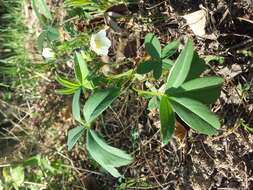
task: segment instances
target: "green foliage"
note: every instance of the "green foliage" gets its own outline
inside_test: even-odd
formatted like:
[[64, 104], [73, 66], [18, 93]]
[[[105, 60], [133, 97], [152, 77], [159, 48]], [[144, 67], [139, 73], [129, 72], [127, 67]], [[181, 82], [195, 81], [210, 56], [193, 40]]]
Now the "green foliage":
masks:
[[104, 140], [99, 137], [93, 130], [88, 130], [87, 133], [87, 149], [89, 153], [92, 157], [95, 160], [114, 177], [121, 177], [121, 174], [117, 171], [116, 167], [119, 167], [130, 164], [133, 160], [131, 156], [123, 151], [119, 149], [113, 147], [106, 144]]
[[72, 108], [72, 113], [75, 120], [81, 123], [82, 123], [82, 121], [80, 111], [80, 99], [81, 89], [77, 90], [76, 89], [74, 96], [73, 95]]
[[76, 52], [75, 57], [75, 75], [77, 80], [79, 81], [83, 88], [91, 89], [95, 88], [94, 87], [92, 80], [89, 79], [89, 72], [88, 67], [81, 53]]
[[69, 170], [63, 162], [59, 160], [51, 161], [45, 156], [38, 154], [27, 159], [20, 163], [4, 167], [2, 171], [2, 175], [0, 175], [0, 189], [9, 190], [13, 189], [20, 190], [27, 189], [31, 190], [40, 189], [52, 189], [50, 188], [57, 189], [62, 188], [56, 179], [61, 176], [64, 178], [66, 176], [72, 178], [71, 174]]
[[204, 59], [200, 58], [197, 52], [195, 50], [194, 52], [193, 59], [191, 63], [191, 67], [188, 74], [186, 80], [185, 78], [185, 82], [186, 82], [193, 79], [197, 78], [208, 68], [206, 64]]
[[42, 51], [43, 47], [49, 47], [51, 46], [53, 42], [58, 41], [60, 38], [60, 34], [56, 26], [53, 26], [53, 17], [47, 5], [46, 0], [32, 0], [32, 6], [37, 17], [43, 27], [43, 29], [37, 38], [37, 46], [40, 51]]
[[[188, 125], [197, 132], [209, 135], [215, 135], [220, 127], [220, 123], [217, 117], [209, 110], [207, 106], [215, 102], [219, 96], [222, 85], [224, 81], [221, 77], [200, 77], [201, 74], [206, 68], [204, 60], [200, 58], [193, 48], [193, 42], [189, 40], [171, 68], [166, 83], [165, 82], [166, 88], [165, 92], [153, 91], [143, 91], [137, 90], [139, 94], [147, 94], [153, 96], [149, 103], [149, 109], [154, 108], [158, 108], [159, 96], [161, 97], [159, 111], [160, 109], [161, 135], [163, 144], [167, 144], [173, 133], [175, 125], [175, 117], [174, 112]], [[152, 59], [142, 63], [138, 66], [137, 73], [144, 74], [156, 68], [150, 63], [154, 60], [158, 60], [164, 58], [166, 54], [169, 56], [176, 52], [179, 43], [175, 41], [165, 46], [162, 51], [164, 53], [162, 58], [160, 57], [160, 45], [154, 35], [155, 34], [147, 34], [147, 39], [148, 47], [145, 43], [146, 51], [151, 55]]]
[[5, 0], [1, 0], [0, 5], [0, 11], [1, 9], [0, 18], [1, 21], [0, 26], [0, 68], [0, 79], [1, 83], [0, 88], [1, 94], [7, 102], [13, 99], [18, 100], [21, 98], [29, 99], [33, 99], [38, 93], [34, 90], [38, 82], [38, 78], [42, 76], [47, 66], [42, 63], [38, 62], [35, 64], [32, 63], [30, 54], [31, 48], [31, 44], [28, 40], [28, 36], [30, 40], [30, 35], [27, 28], [25, 23], [24, 10], [24, 0], [13, 1]]
[[[76, 85], [72, 82], [65, 80], [59, 77], [58, 80], [61, 84], [67, 88], [72, 89], [75, 87], [78, 88], [73, 91], [74, 94], [72, 104], [72, 113], [75, 120], [79, 122], [82, 126], [71, 129], [68, 133], [68, 140], [67, 142], [68, 150], [71, 150], [83, 134], [86, 128], [90, 127], [92, 122], [105, 110], [106, 110], [119, 95], [120, 93], [120, 88], [95, 89], [92, 95], [88, 99], [85, 104], [83, 108], [83, 113], [85, 122], [82, 120], [80, 112], [80, 100], [81, 88]], [[118, 167], [122, 165], [126, 165], [124, 161], [124, 158], [120, 159], [114, 158], [113, 162], [117, 165], [108, 165], [109, 163], [107, 162], [108, 156], [112, 157], [113, 153], [109, 154], [104, 153], [98, 149], [100, 148], [98, 145], [102, 146], [104, 150], [114, 150], [118, 153], [122, 153], [122, 156], [126, 156], [128, 154], [123, 154], [120, 150], [113, 148], [107, 145], [102, 141], [98, 137], [91, 129], [88, 129], [88, 135], [90, 132], [92, 136], [87, 135], [87, 148], [92, 157], [105, 169], [115, 177], [119, 177], [121, 176], [118, 172], [114, 167]], [[82, 58], [80, 54], [76, 53], [76, 65], [75, 69], [76, 77], [80, 83], [84, 83], [87, 79], [89, 73], [88, 68], [86, 64]], [[98, 157], [98, 153], [102, 154]]]
[[40, 51], [46, 46], [46, 47], [51, 45], [50, 44], [51, 42], [58, 41], [60, 37], [60, 34], [57, 28], [49, 25], [45, 25], [47, 26], [44, 26], [43, 30], [39, 35], [37, 39], [37, 46]]
[[150, 56], [155, 59], [159, 60], [161, 56], [161, 46], [160, 42], [156, 36], [152, 33], [148, 33], [145, 37], [144, 46], [145, 44], [145, 49]]
[[121, 183], [116, 189], [117, 190], [119, 190], [134, 189], [132, 188], [139, 189], [137, 188], [142, 189], [155, 189], [156, 187], [156, 185], [154, 184], [145, 177], [141, 178], [127, 178], [123, 181]]
[[[60, 52], [58, 55], [66, 53], [71, 61], [74, 61], [74, 72], [69, 72], [67, 77], [57, 76], [56, 79], [64, 88], [56, 90], [59, 94], [73, 94], [72, 107], [72, 114], [78, 126], [69, 130], [67, 144], [70, 151], [86, 131], [86, 148], [90, 155], [98, 164], [115, 177], [122, 177], [116, 168], [130, 164], [133, 159], [130, 155], [121, 150], [108, 145], [93, 129], [93, 124], [114, 101], [120, 94], [128, 90], [139, 75], [151, 72], [156, 80], [161, 79], [161, 81], [157, 82], [151, 87], [151, 91], [134, 89], [141, 95], [144, 95], [150, 98], [148, 109], [159, 109], [161, 126], [160, 130], [162, 142], [165, 146], [173, 135], [175, 127], [176, 116], [178, 116], [193, 129], [198, 132], [209, 135], [215, 135], [220, 127], [220, 123], [217, 117], [209, 110], [208, 106], [216, 101], [220, 94], [220, 90], [223, 83], [223, 79], [216, 77], [200, 77], [207, 67], [204, 60], [202, 60], [194, 49], [192, 40], [188, 40], [175, 62], [169, 59], [178, 52], [180, 42], [176, 40], [164, 46], [161, 43], [154, 33], [149, 33], [145, 36], [144, 43], [145, 49], [149, 57], [139, 64], [136, 70], [132, 69], [119, 74], [107, 75], [100, 71], [104, 64], [94, 54], [90, 52], [88, 43], [90, 39], [89, 32], [85, 34], [81, 34], [69, 28], [71, 24], [67, 20], [68, 26], [68, 30], [72, 35], [74, 41], [62, 42], [59, 41], [60, 34], [52, 22], [52, 16], [44, 4], [40, 9], [34, 5], [39, 19], [41, 20], [43, 26], [43, 30], [38, 39], [38, 45], [41, 50], [46, 44]], [[103, 1], [87, 0], [82, 1], [78, 0], [66, 0], [65, 4], [67, 8], [72, 10], [70, 20], [75, 15], [89, 19], [94, 18], [98, 15], [103, 15], [107, 9], [115, 3], [120, 3], [114, 0]], [[163, 84], [164, 88], [156, 89], [157, 84]], [[166, 81], [161, 77], [168, 75]], [[143, 77], [144, 82], [150, 79]], [[82, 107], [81, 103], [84, 103], [83, 110]], [[124, 86], [130, 84], [128, 88]]]
[[83, 134], [85, 130], [86, 129], [82, 126], [78, 127], [76, 127], [70, 130], [69, 130], [68, 134], [68, 138], [67, 142], [68, 150], [71, 150], [74, 146], [78, 140]]
[[40, 21], [42, 23], [44, 23], [46, 18], [47, 19], [52, 20], [52, 16], [48, 8], [45, 0], [32, 0], [32, 6], [37, 17]]
[[119, 4], [124, 2], [125, 1], [109, 0], [102, 0], [104, 1], [96, 0], [66, 0], [65, 3], [66, 6], [79, 7], [81, 7], [85, 9], [83, 10], [90, 11], [94, 14], [95, 13], [103, 13], [114, 4]]
[[56, 92], [63, 95], [66, 94], [64, 95], [69, 94], [73, 94], [78, 90], [81, 88], [81, 84], [79, 82], [75, 82], [67, 79], [65, 79], [59, 76], [57, 76], [56, 79], [57, 82], [63, 86], [65, 87], [62, 89], [57, 89]]
[[171, 56], [176, 53], [177, 49], [178, 49], [179, 45], [180, 44], [178, 40], [176, 40], [172, 42], [165, 46], [162, 50], [162, 57], [163, 59]]
[[220, 63], [218, 64], [223, 64], [225, 62], [225, 58], [221, 56], [213, 55], [209, 55], [205, 57], [205, 60], [207, 63], [212, 62], [214, 61]]
[[244, 119], [241, 118], [240, 121], [240, 126], [244, 128], [244, 130], [248, 131], [252, 133], [253, 133], [253, 127], [251, 126], [249, 125], [251, 124], [247, 124]]
[[213, 135], [217, 133], [216, 129], [220, 129], [220, 124], [218, 119], [208, 108], [208, 107], [201, 103], [193, 99], [192, 99], [185, 97], [179, 97], [181, 98], [175, 97], [170, 97], [171, 103], [175, 111], [182, 120], [192, 128], [196, 130], [197, 132], [209, 135]]
[[[76, 16], [80, 17], [86, 20], [91, 20], [101, 16], [102, 15], [104, 15], [107, 10], [114, 5], [121, 4], [119, 3], [124, 3], [124, 0], [121, 1], [117, 0], [102, 0], [104, 1], [96, 0], [65, 0], [64, 3], [69, 13], [69, 18], [72, 18]], [[76, 35], [78, 32], [75, 31], [71, 25], [73, 25], [69, 22], [65, 24], [65, 27], [67, 31], [73, 35]]]
[[247, 100], [249, 96], [250, 88], [251, 88], [249, 83], [245, 83], [243, 84], [239, 82], [236, 88], [239, 94], [241, 99], [245, 101], [247, 101]]
[[20, 186], [24, 183], [24, 167], [19, 165], [17, 166], [9, 167], [5, 167], [3, 170], [3, 175], [7, 188], [13, 187], [17, 190], [18, 190]]
[[169, 88], [176, 88], [180, 86], [185, 80], [187, 77], [190, 70], [193, 57], [194, 53], [193, 48], [193, 42], [190, 40], [189, 40], [186, 45], [185, 47], [178, 57], [173, 67], [172, 67], [167, 80], [166, 86], [167, 90]]
[[168, 97], [166, 96], [162, 96], [160, 103], [160, 109], [159, 107], [160, 112], [160, 116], [161, 128], [160, 130], [163, 144], [167, 144], [170, 139], [172, 136], [174, 132], [175, 124], [175, 115], [172, 107]]
[[186, 97], [197, 100], [203, 103], [208, 105], [215, 102], [218, 98], [220, 95], [220, 89], [224, 81], [222, 78], [218, 77], [202, 77], [204, 78], [199, 78], [193, 79], [182, 84], [179, 88], [171, 89], [167, 90], [167, 94], [170, 96], [182, 97]]
[[137, 68], [137, 73], [140, 74], [144, 74], [148, 73], [152, 71], [155, 79], [159, 79], [161, 77], [162, 73], [162, 69], [169, 69], [172, 67], [173, 63], [174, 62], [167, 58], [171, 56], [177, 51], [179, 44], [178, 40], [173, 42], [166, 45], [162, 50], [161, 45], [159, 39], [152, 33], [148, 33], [145, 37], [144, 46], [145, 44], [145, 49], [147, 52], [151, 57], [151, 58], [141, 63]]
[[93, 82], [89, 77], [89, 72], [88, 67], [81, 53], [76, 52], [75, 55], [75, 81], [74, 81], [67, 79], [62, 78], [64, 77], [57, 76], [56, 79], [64, 88], [62, 89], [57, 89], [56, 92], [60, 94], [73, 94], [78, 90], [81, 88], [84, 90], [86, 89], [90, 89], [90, 90], [95, 88]]
[[107, 109], [114, 100], [116, 98], [119, 96], [120, 90], [117, 88], [109, 88], [111, 89], [106, 89], [96, 90], [93, 95], [89, 97], [89, 98], [86, 102], [83, 109], [84, 117], [87, 123], [90, 123], [95, 119], [106, 109]]

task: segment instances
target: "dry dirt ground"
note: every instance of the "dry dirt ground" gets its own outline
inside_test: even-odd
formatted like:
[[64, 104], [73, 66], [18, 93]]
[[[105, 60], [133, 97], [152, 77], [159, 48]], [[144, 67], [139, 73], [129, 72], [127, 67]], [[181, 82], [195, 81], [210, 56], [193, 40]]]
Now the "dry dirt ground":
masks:
[[[181, 1], [144, 0], [137, 4], [133, 4], [128, 7], [127, 13], [130, 19], [118, 22], [125, 36], [131, 36], [126, 40], [124, 35], [120, 37], [110, 34], [111, 39], [115, 41], [115, 48], [111, 49], [110, 59], [117, 61], [119, 51], [117, 49], [119, 41], [125, 39], [124, 56], [132, 59], [133, 66], [144, 53], [142, 48], [143, 38], [148, 31], [153, 31], [158, 35], [163, 43], [176, 38], [184, 40], [187, 35], [192, 37], [199, 52], [202, 56], [213, 55], [224, 57], [223, 61], [213, 60], [209, 62], [210, 68], [206, 75], [218, 75], [224, 77], [225, 81], [220, 98], [211, 109], [222, 119], [222, 127], [218, 136], [214, 137], [209, 137], [192, 132], [181, 123], [176, 135], [169, 145], [162, 147], [160, 142], [158, 116], [157, 110], [147, 111], [147, 100], [138, 97], [134, 91], [130, 91], [114, 103], [113, 107], [104, 114], [103, 119], [96, 123], [96, 128], [105, 134], [106, 141], [133, 154], [136, 160], [130, 165], [121, 169], [127, 180], [132, 179], [148, 181], [150, 188], [142, 187], [141, 183], [137, 183], [128, 189], [180, 189], [184, 190], [197, 189], [224, 189], [249, 190], [253, 189], [253, 134], [242, 126], [246, 125], [253, 127], [253, 59], [252, 55], [253, 45], [253, 2], [249, 0], [224, 0], [220, 1], [210, 0], [189, 0]], [[57, 86], [54, 82], [43, 81], [43, 87], [39, 89], [43, 96], [33, 107], [35, 112], [40, 113], [28, 121], [36, 129], [34, 133], [38, 141], [27, 153], [41, 152], [53, 152], [57, 147], [65, 146], [67, 130], [75, 126], [71, 117], [71, 97], [62, 97], [55, 95], [54, 91]], [[99, 172], [94, 173], [88, 171], [77, 174], [88, 189], [116, 189], [118, 181], [108, 175], [102, 177], [98, 167], [94, 167], [84, 148], [84, 144], [80, 143], [72, 152], [65, 152], [65, 156], [73, 162], [75, 167]], [[197, 38], [181, 16], [200, 9], [199, 6], [203, 8], [209, 13], [210, 22], [207, 30], [207, 34], [215, 34], [215, 39]], [[238, 85], [246, 83], [250, 86], [245, 95], [238, 89]], [[147, 25], [144, 20], [148, 18], [152, 25]]]

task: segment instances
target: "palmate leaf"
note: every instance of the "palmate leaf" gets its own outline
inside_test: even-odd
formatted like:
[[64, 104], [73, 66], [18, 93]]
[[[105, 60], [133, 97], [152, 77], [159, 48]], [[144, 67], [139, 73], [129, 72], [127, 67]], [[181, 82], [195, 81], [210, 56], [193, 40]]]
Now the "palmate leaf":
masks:
[[175, 115], [172, 107], [168, 97], [166, 96], [162, 96], [160, 103], [160, 121], [161, 125], [160, 134], [161, 132], [162, 141], [164, 145], [168, 144], [168, 143], [174, 132], [175, 126]]
[[47, 19], [52, 20], [52, 16], [48, 8], [45, 0], [32, 0], [32, 5], [34, 10], [37, 17], [41, 20], [41, 15], [42, 15], [47, 18]]
[[193, 42], [190, 40], [189, 39], [186, 45], [180, 54], [172, 68], [168, 77], [166, 85], [166, 89], [171, 88], [176, 88], [180, 86], [185, 80], [187, 77], [190, 70], [193, 57], [194, 53], [193, 48]]
[[103, 140], [92, 130], [88, 130], [87, 133], [87, 149], [92, 158], [98, 163], [113, 176], [116, 177], [121, 177], [121, 175], [115, 167], [119, 167], [130, 164], [133, 160], [133, 159], [130, 155], [119, 149], [113, 147], [106, 144], [104, 140]]
[[51, 41], [54, 41], [59, 40], [60, 36], [60, 34], [57, 28], [51, 26], [47, 26], [46, 30], [47, 34], [47, 38]]
[[160, 77], [162, 73], [162, 64], [161, 60], [157, 60], [151, 59], [143, 62], [139, 65], [138, 65], [137, 69], [137, 73], [140, 74], [145, 74], [150, 72], [153, 71], [154, 78], [158, 80]]
[[74, 146], [78, 140], [83, 134], [86, 128], [83, 126], [79, 126], [81, 127], [76, 127], [72, 129], [69, 130], [68, 135], [67, 144], [69, 152]]
[[187, 76], [187, 77], [184, 82], [200, 77], [201, 74], [208, 68], [207, 64], [206, 64], [204, 59], [200, 58], [197, 52], [195, 50], [194, 53], [191, 66], [190, 70]]
[[37, 39], [37, 46], [39, 50], [42, 50], [44, 46], [44, 43], [48, 42], [48, 40], [52, 42], [53, 41], [59, 40], [60, 36], [60, 34], [57, 28], [51, 26], [47, 26], [39, 35]]
[[162, 64], [161, 63], [157, 63], [153, 70], [153, 75], [156, 80], [157, 80], [161, 77], [162, 73]]
[[71, 88], [76, 89], [82, 86], [81, 85], [81, 84], [77, 82], [72, 81], [64, 78], [58, 75], [57, 74], [56, 78], [55, 78], [58, 83], [67, 88]]
[[150, 110], [155, 109], [159, 109], [160, 103], [160, 98], [159, 100], [158, 96], [153, 96], [149, 101], [148, 105], [148, 109]]
[[203, 104], [202, 103], [192, 99], [184, 97], [174, 97], [170, 96], [169, 99], [173, 107], [173, 108], [179, 117], [190, 127], [196, 130], [197, 132], [208, 135], [213, 135], [217, 134], [217, 129], [221, 128], [220, 127], [220, 123], [218, 119], [208, 108], [208, 107]]
[[176, 52], [180, 44], [178, 40], [176, 40], [172, 42], [165, 46], [162, 50], [162, 57], [163, 59], [171, 56]]
[[158, 59], [158, 60], [161, 59], [161, 46], [160, 42], [156, 36], [152, 33], [148, 33], [145, 37], [144, 41], [145, 49], [149, 55], [153, 58]]
[[81, 54], [82, 53], [76, 52], [75, 57], [75, 73], [76, 77], [82, 85], [83, 83], [84, 85], [85, 80], [89, 74], [88, 66], [87, 65]]
[[83, 111], [84, 117], [87, 123], [89, 123], [93, 121], [95, 119], [105, 110], [109, 107], [114, 100], [118, 97], [120, 93], [120, 89], [116, 88], [110, 88], [108, 89], [104, 89], [96, 90], [89, 98], [86, 102], [84, 106]]
[[222, 78], [218, 77], [201, 77], [203, 78], [198, 78], [188, 81], [183, 84], [178, 88], [174, 89], [169, 89], [165, 92], [170, 96], [181, 97], [185, 97], [193, 99], [201, 102], [208, 105], [215, 102], [218, 98], [220, 95], [221, 88], [224, 81]]
[[56, 92], [57, 94], [66, 95], [74, 94], [75, 92], [78, 88], [65, 88], [61, 89], [57, 89]]
[[65, 0], [65, 2], [64, 3], [68, 6], [81, 6], [93, 3], [93, 1], [91, 0]]
[[80, 99], [81, 89], [80, 89], [76, 90], [76, 91], [73, 97], [72, 104], [72, 113], [75, 120], [81, 123], [82, 123], [82, 121], [80, 111]]
[[174, 63], [172, 60], [168, 59], [163, 59], [162, 62], [162, 67], [165, 69], [171, 69]]
[[39, 50], [42, 50], [44, 46], [44, 43], [47, 38], [47, 31], [42, 31], [39, 35], [37, 39], [37, 46]]
[[156, 62], [152, 60], [148, 60], [146, 61], [145, 61], [138, 65], [137, 69], [137, 73], [140, 74], [145, 74], [152, 71], [156, 64]]

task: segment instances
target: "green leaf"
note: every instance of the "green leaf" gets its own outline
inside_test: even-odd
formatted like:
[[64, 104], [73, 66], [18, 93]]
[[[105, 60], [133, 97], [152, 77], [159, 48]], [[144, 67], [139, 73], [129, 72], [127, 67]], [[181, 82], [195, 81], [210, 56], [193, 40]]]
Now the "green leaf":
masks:
[[52, 20], [52, 16], [49, 10], [45, 1], [46, 0], [32, 0], [32, 6], [35, 13], [40, 22], [45, 25], [46, 23], [47, 18], [48, 20]]
[[152, 60], [149, 60], [145, 61], [138, 65], [137, 69], [137, 73], [140, 74], [145, 74], [153, 70], [153, 69], [156, 65], [156, 62]]
[[172, 68], [168, 77], [166, 87], [167, 89], [170, 88], [174, 87], [175, 88], [179, 87], [185, 80], [187, 77], [190, 70], [193, 57], [193, 42], [190, 40], [189, 39], [185, 47], [180, 54]]
[[154, 109], [158, 109], [159, 107], [160, 101], [158, 97], [157, 96], [153, 96], [149, 101], [148, 108], [150, 110]]
[[157, 80], [161, 77], [162, 73], [162, 64], [161, 63], [157, 64], [154, 68], [153, 73], [155, 79]]
[[36, 15], [36, 16], [40, 21], [41, 22], [43, 23], [42, 17], [41, 13], [40, 13], [38, 8], [37, 7], [35, 0], [32, 0], [31, 3], [32, 3], [32, 7]]
[[79, 104], [80, 99], [81, 89], [80, 89], [76, 90], [76, 91], [73, 97], [72, 106], [72, 113], [75, 120], [81, 123], [82, 123], [82, 121], [80, 111], [80, 102]]
[[39, 154], [34, 156], [33, 156], [29, 158], [23, 162], [24, 167], [31, 166], [41, 166], [41, 155]]
[[164, 145], [168, 144], [168, 143], [174, 132], [175, 126], [175, 114], [173, 110], [169, 100], [167, 96], [162, 96], [160, 103], [160, 119], [161, 127], [160, 131], [162, 139], [162, 141]]
[[160, 42], [156, 36], [152, 33], [148, 33], [145, 37], [144, 41], [145, 49], [149, 55], [153, 58], [157, 59], [161, 59], [161, 46]]
[[133, 160], [133, 159], [130, 155], [119, 149], [112, 147], [105, 143], [105, 141], [100, 138], [99, 137], [93, 130], [88, 130], [87, 133], [87, 149], [92, 158], [98, 163], [113, 176], [116, 177], [121, 177], [121, 175], [115, 167], [119, 167], [130, 164]]
[[32, 2], [34, 10], [36, 10], [35, 12], [38, 17], [37, 13], [38, 14], [41, 14], [45, 16], [47, 19], [52, 20], [52, 16], [47, 5], [45, 0], [32, 0]]
[[62, 89], [58, 89], [57, 88], [56, 93], [63, 95], [67, 95], [75, 93], [75, 91], [79, 88], [64, 88]]
[[38, 37], [37, 40], [37, 45], [39, 50], [42, 50], [44, 46], [44, 43], [47, 38], [47, 31], [42, 31]]
[[194, 53], [193, 58], [190, 70], [186, 79], [185, 82], [196, 78], [200, 76], [202, 72], [203, 73], [207, 68], [207, 65], [205, 64], [205, 60], [199, 57], [198, 53], [195, 50]]
[[210, 62], [215, 61], [219, 63], [219, 64], [223, 64], [225, 62], [225, 58], [223, 56], [211, 55], [207, 55], [205, 58], [205, 62], [209, 63]]
[[74, 146], [80, 137], [81, 137], [85, 130], [85, 127], [81, 126], [80, 127], [76, 127], [72, 129], [69, 130], [68, 135], [67, 145], [68, 147], [68, 151], [70, 151]]
[[218, 98], [220, 95], [221, 88], [224, 81], [222, 78], [218, 77], [201, 77], [203, 78], [198, 78], [188, 81], [180, 86], [179, 88], [175, 89], [169, 89], [165, 92], [170, 96], [181, 97], [187, 97], [193, 99], [194, 99], [208, 105], [215, 102]]
[[163, 59], [171, 56], [175, 53], [176, 53], [177, 50], [180, 44], [178, 40], [176, 40], [172, 42], [165, 46], [162, 50], [162, 57]]
[[75, 57], [75, 71], [76, 77], [82, 85], [83, 83], [84, 85], [84, 82], [87, 77], [89, 73], [88, 67], [85, 61], [80, 53], [76, 52]]
[[44, 156], [43, 158], [42, 156], [40, 162], [42, 170], [44, 170], [51, 173], [52, 174], [57, 170], [53, 167], [52, 166], [48, 158]]
[[172, 60], [168, 59], [163, 59], [162, 62], [162, 67], [165, 69], [171, 69], [174, 63]]
[[56, 81], [63, 86], [67, 88], [76, 89], [80, 88], [82, 86], [78, 83], [73, 81], [67, 80], [69, 79], [64, 79], [64, 78], [59, 76], [58, 74], [56, 77]]
[[47, 29], [47, 36], [50, 41], [55, 41], [59, 40], [60, 36], [60, 34], [57, 28], [50, 26], [48, 26]]
[[134, 89], [140, 96], [148, 95], [148, 96], [152, 95], [150, 96], [161, 96], [166, 95], [164, 93], [157, 91], [146, 91], [142, 90]]
[[83, 109], [84, 117], [87, 123], [89, 123], [91, 122], [99, 116], [103, 111], [107, 109], [114, 100], [118, 97], [120, 93], [120, 89], [116, 88], [108, 88], [110, 89], [106, 89], [96, 90], [93, 95], [92, 94], [86, 102]]
[[3, 175], [6, 182], [9, 183], [13, 185], [15, 189], [19, 189], [20, 186], [23, 185], [25, 176], [24, 173], [24, 167], [21, 165], [16, 165], [18, 166], [6, 167], [3, 169]]
[[82, 85], [83, 87], [87, 89], [91, 89], [91, 90], [95, 88], [95, 86], [92, 80], [86, 80], [88, 79], [84, 80], [84, 81]]
[[217, 130], [215, 130], [220, 128], [220, 124], [219, 120], [208, 108], [208, 107], [203, 104], [202, 103], [192, 99], [183, 97], [178, 98], [176, 97], [172, 97], [170, 96], [169, 98], [174, 110], [181, 119], [188, 125], [192, 128], [196, 130], [197, 132], [208, 135], [213, 135], [217, 134]]

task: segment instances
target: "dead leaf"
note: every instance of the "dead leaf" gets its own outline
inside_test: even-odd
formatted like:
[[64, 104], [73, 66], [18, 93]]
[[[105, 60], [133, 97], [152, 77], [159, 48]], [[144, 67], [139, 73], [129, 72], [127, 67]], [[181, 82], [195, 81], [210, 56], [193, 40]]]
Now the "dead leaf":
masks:
[[187, 135], [188, 130], [187, 129], [185, 126], [178, 121], [176, 120], [175, 135], [181, 143], [183, 142]]
[[203, 9], [196, 11], [192, 13], [183, 16], [183, 17], [186, 21], [189, 26], [195, 35], [201, 37], [211, 39], [215, 39], [217, 38], [215, 34], [207, 34], [206, 32], [206, 28], [208, 24], [208, 15], [206, 10], [201, 10]]

